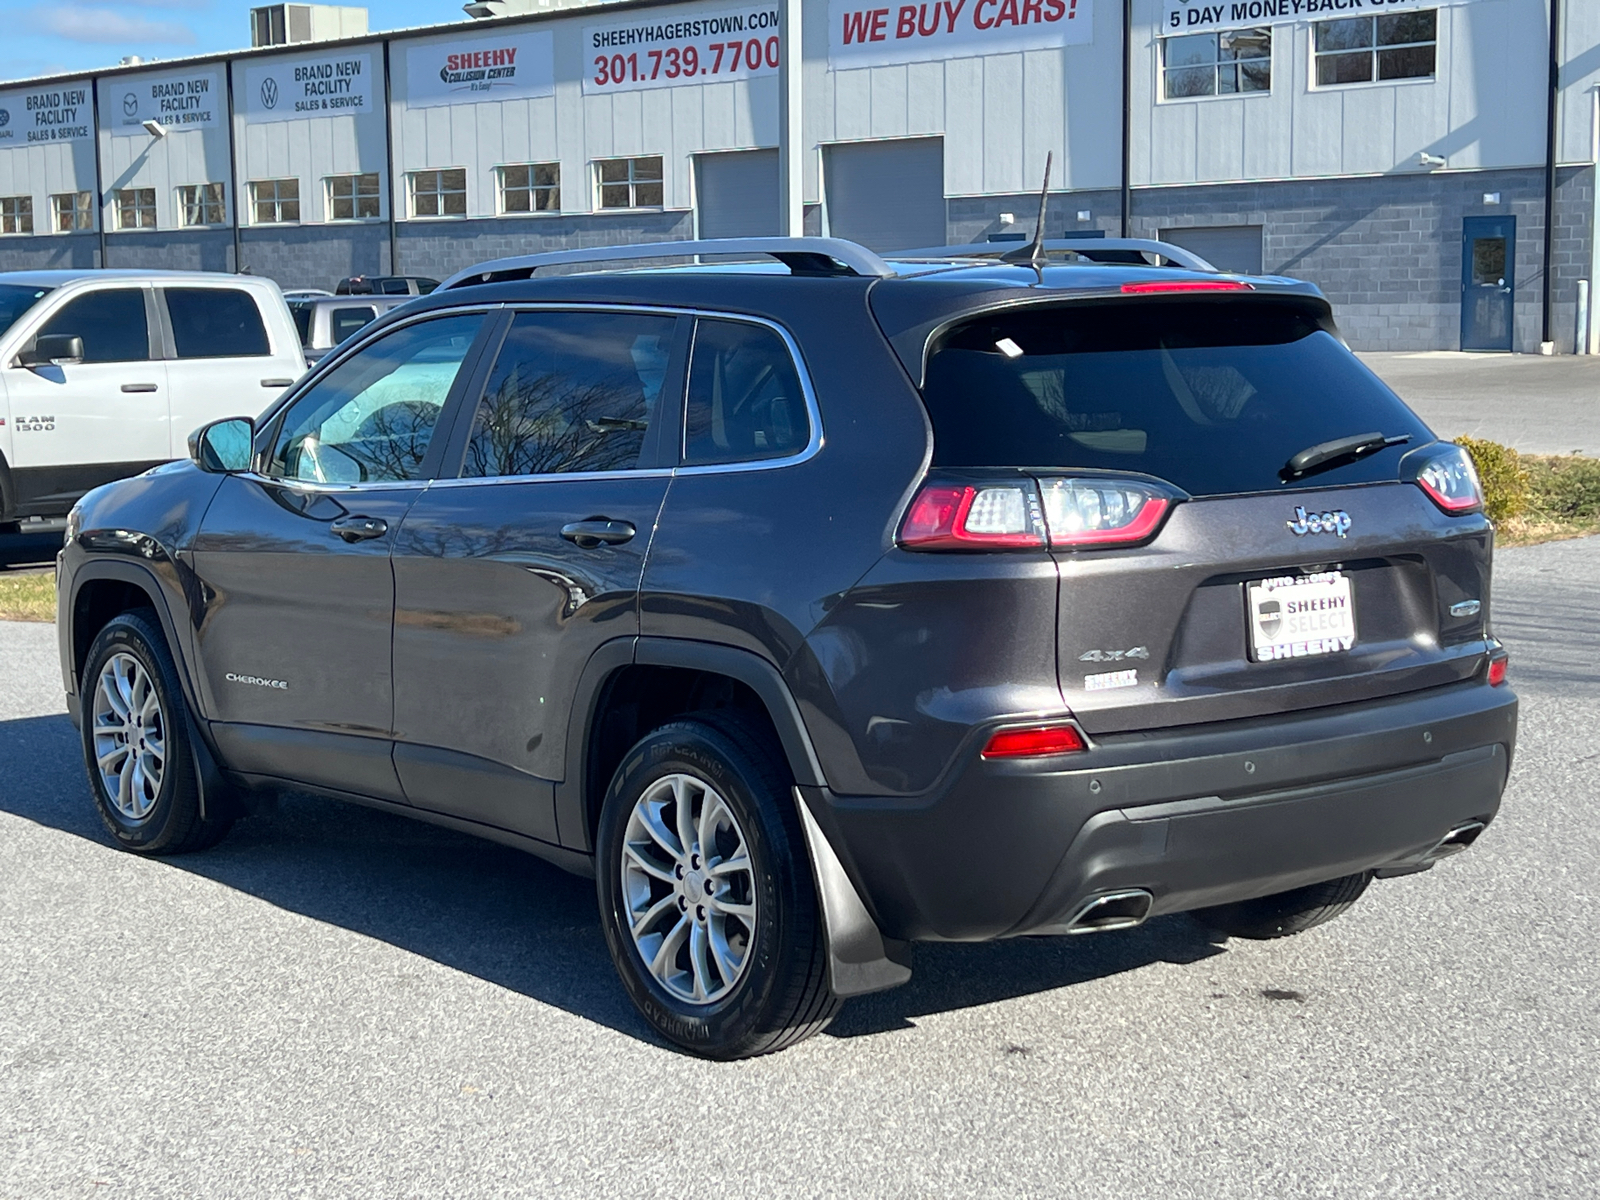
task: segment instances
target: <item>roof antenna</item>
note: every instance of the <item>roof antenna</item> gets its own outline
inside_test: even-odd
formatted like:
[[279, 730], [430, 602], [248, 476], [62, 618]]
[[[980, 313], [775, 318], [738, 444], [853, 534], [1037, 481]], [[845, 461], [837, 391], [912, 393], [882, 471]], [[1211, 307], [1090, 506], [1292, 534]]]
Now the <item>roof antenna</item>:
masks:
[[1009, 252], [1001, 256], [1001, 261], [1008, 263], [1025, 264], [1038, 268], [1048, 262], [1044, 247], [1044, 232], [1049, 183], [1054, 152], [1047, 152], [1047, 157], [1043, 185], [1041, 191], [1038, 218], [1034, 237], [1028, 245]]

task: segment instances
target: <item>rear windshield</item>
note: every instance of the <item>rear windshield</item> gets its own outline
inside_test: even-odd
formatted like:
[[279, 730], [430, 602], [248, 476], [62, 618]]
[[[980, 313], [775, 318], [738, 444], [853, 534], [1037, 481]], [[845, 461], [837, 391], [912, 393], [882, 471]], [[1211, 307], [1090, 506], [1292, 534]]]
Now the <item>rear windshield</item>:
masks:
[[945, 336], [929, 360], [924, 396], [935, 431], [934, 465], [952, 467], [1093, 468], [1139, 472], [1164, 479], [1197, 496], [1395, 479], [1401, 445], [1285, 483], [1278, 473], [1291, 456], [1309, 446], [1356, 434], [1410, 435], [1412, 447], [1433, 437], [1403, 403], [1323, 326], [1318, 310], [1288, 301], [1229, 297], [1226, 301], [1169, 300], [1075, 305], [988, 314]]

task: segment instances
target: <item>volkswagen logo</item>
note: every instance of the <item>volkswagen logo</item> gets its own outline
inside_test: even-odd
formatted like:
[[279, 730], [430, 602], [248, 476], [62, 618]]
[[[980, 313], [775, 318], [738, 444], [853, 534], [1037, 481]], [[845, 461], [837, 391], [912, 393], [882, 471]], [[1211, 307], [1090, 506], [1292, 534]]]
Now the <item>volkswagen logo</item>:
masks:
[[263, 81], [260, 90], [260, 97], [264, 107], [270, 109], [275, 108], [279, 98], [278, 86], [275, 78], [269, 77]]
[[130, 92], [123, 97], [122, 104], [124, 114], [129, 117], [133, 117], [137, 115], [139, 107], [138, 97], [136, 93]]

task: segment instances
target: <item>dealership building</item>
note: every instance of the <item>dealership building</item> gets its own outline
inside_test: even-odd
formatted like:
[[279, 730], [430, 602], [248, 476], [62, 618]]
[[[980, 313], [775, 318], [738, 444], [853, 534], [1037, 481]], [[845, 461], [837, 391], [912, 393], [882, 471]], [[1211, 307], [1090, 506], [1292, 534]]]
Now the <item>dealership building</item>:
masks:
[[[1600, 138], [1600, 2], [1560, 0], [1554, 39], [1549, 0], [800, 0], [799, 99], [787, 127], [799, 131], [805, 230], [854, 239], [880, 251], [1031, 236], [1047, 154], [1053, 157], [1047, 237], [1140, 236], [1180, 243], [1227, 269], [1301, 276], [1324, 289], [1355, 348], [1384, 349], [1575, 349], [1581, 282], [1596, 275], [1596, 161]], [[369, 35], [361, 11], [286, 4], [251, 16], [256, 49], [0, 84], [0, 269], [97, 266], [251, 271], [290, 287], [327, 287], [349, 274], [445, 275], [485, 259], [552, 248], [780, 232], [780, 71], [786, 52], [778, 3], [763, 0], [585, 3], [503, 16], [518, 0], [483, 0], [452, 24]]]

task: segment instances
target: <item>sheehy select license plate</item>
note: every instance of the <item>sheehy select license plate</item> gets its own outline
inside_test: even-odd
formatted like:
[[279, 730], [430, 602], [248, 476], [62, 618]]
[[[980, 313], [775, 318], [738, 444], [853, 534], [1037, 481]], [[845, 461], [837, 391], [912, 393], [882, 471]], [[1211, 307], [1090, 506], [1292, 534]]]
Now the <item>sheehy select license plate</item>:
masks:
[[1252, 660], [1259, 662], [1344, 652], [1353, 648], [1356, 630], [1350, 579], [1340, 571], [1271, 578], [1247, 584]]

